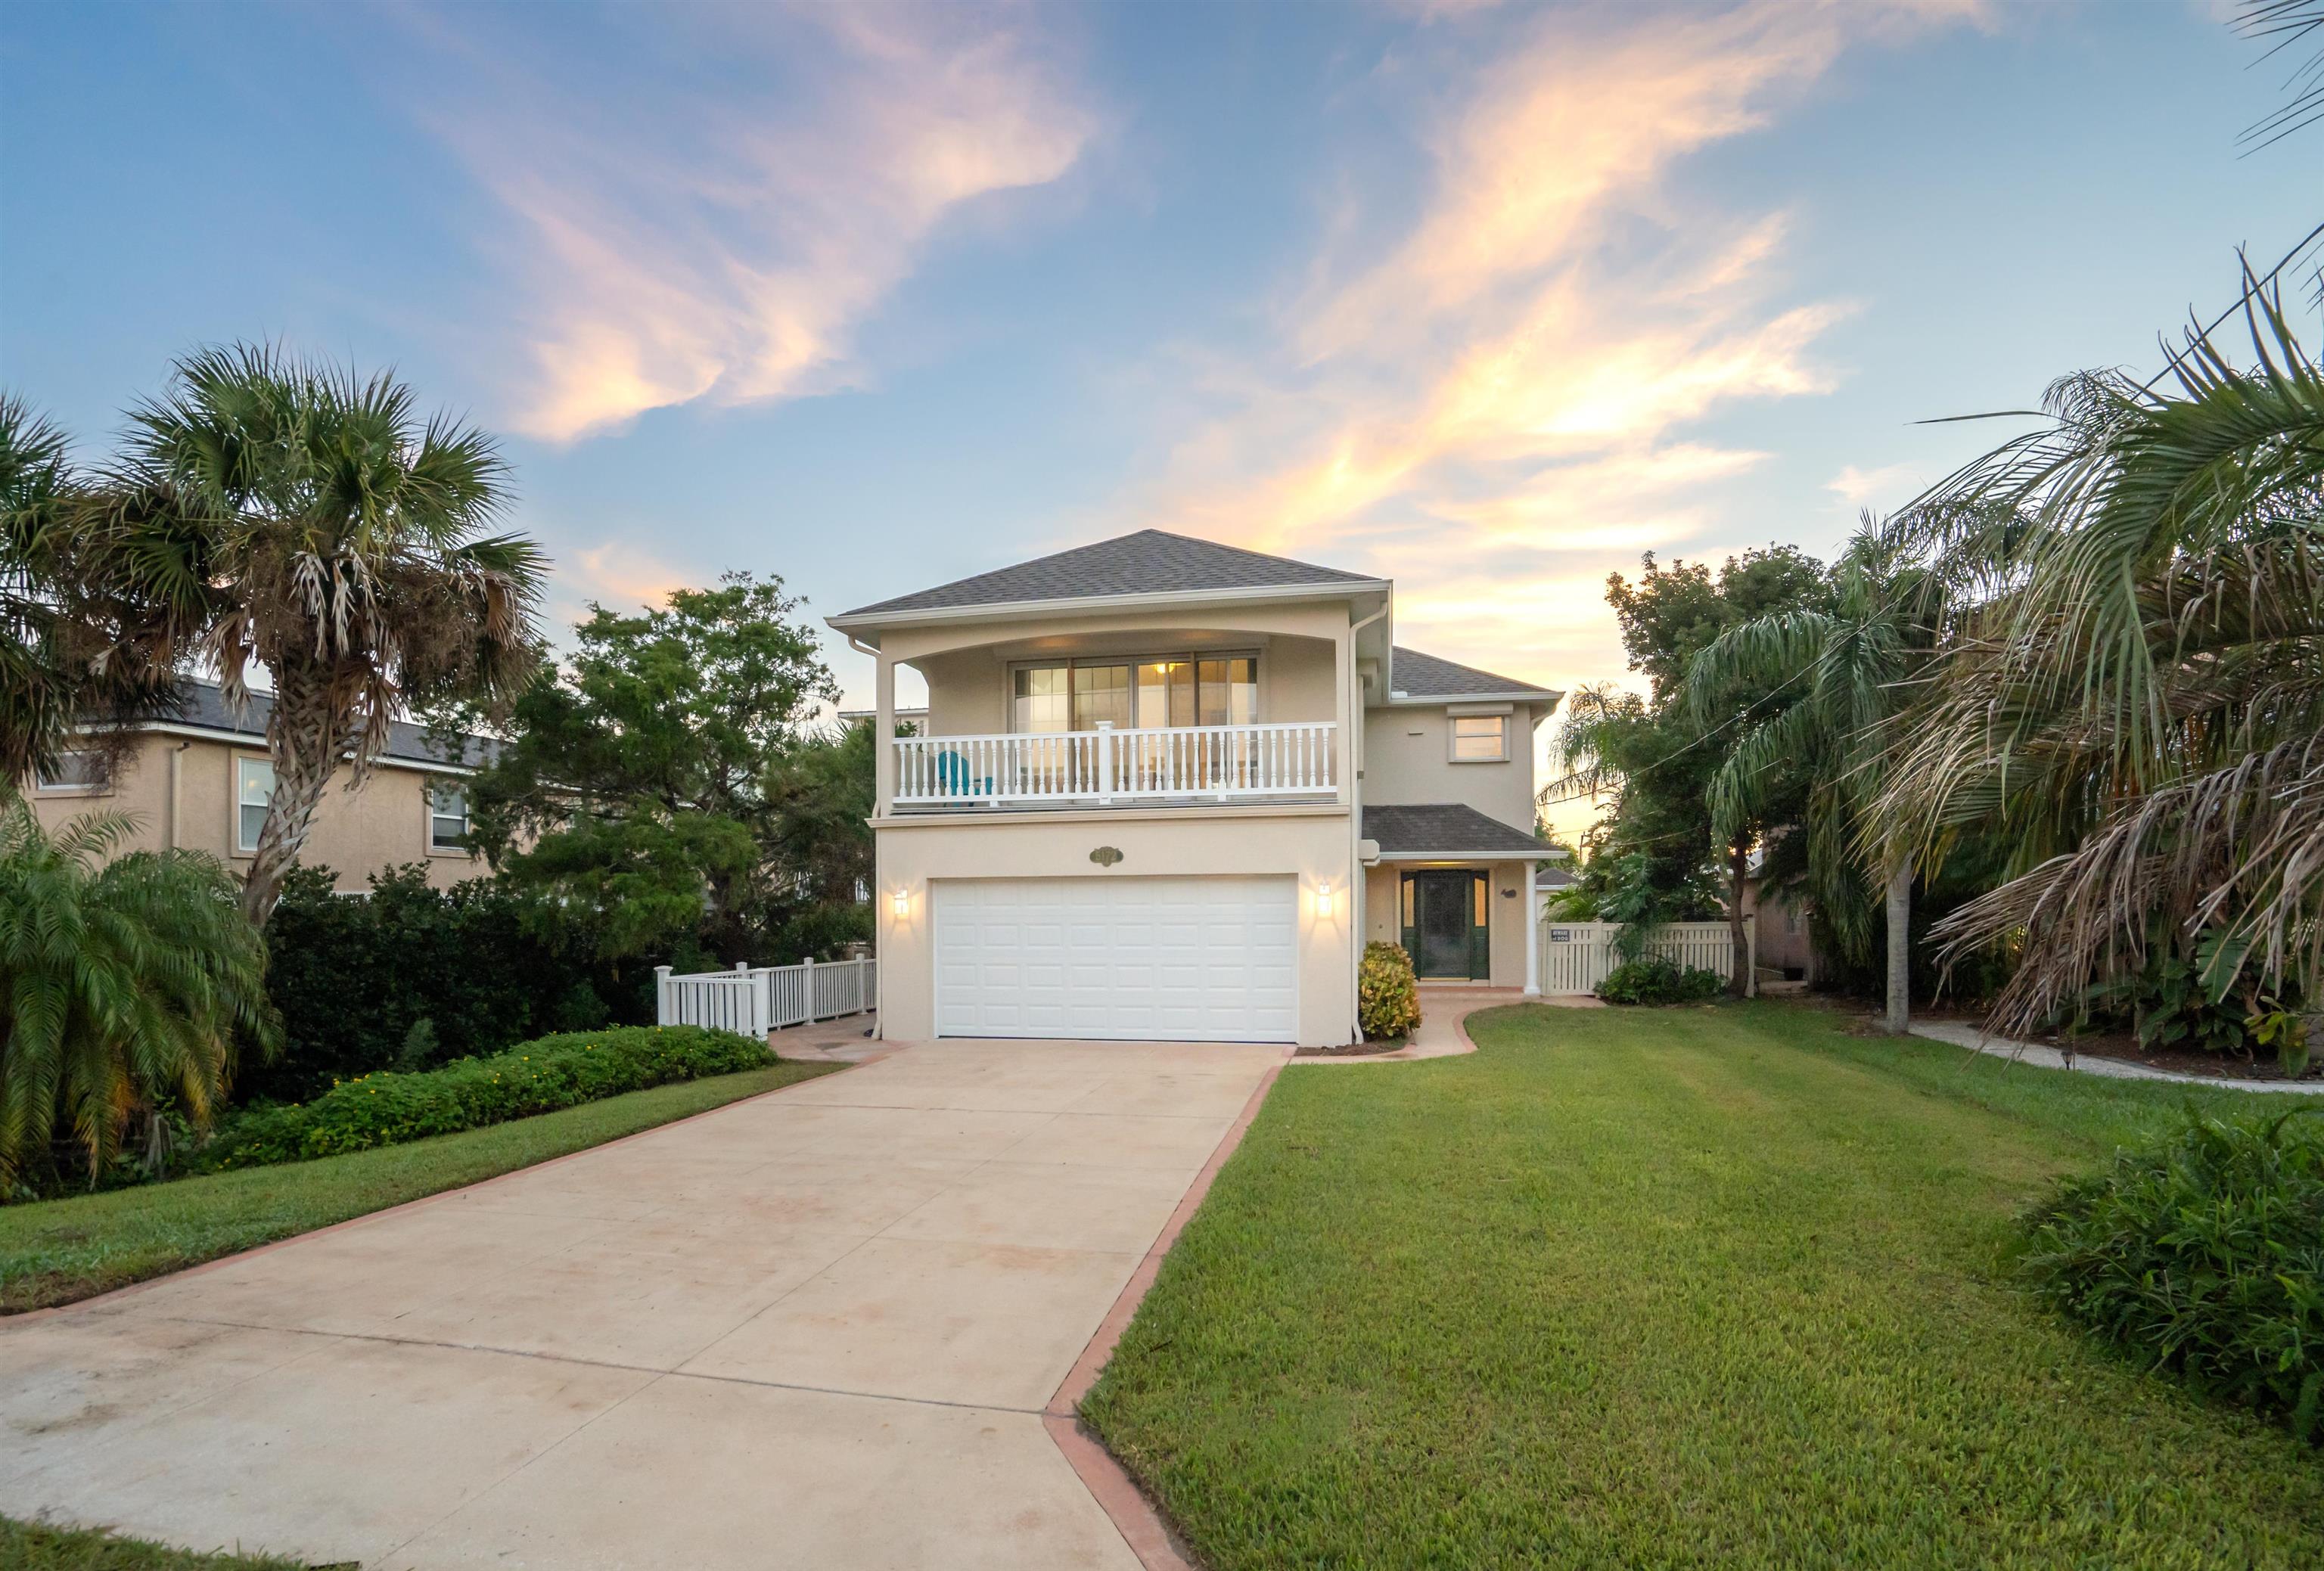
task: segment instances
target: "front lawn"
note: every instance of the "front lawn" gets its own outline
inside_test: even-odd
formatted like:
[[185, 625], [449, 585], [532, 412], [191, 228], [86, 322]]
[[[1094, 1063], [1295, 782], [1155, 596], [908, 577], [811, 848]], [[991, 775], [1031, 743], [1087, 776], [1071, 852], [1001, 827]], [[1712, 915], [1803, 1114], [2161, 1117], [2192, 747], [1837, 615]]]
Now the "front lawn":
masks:
[[84, 1196], [0, 1208], [0, 1314], [68, 1302], [269, 1242], [483, 1180], [825, 1073], [835, 1065], [783, 1062], [770, 1067], [670, 1084], [466, 1132], [343, 1155], [193, 1178]]
[[228, 1551], [208, 1553], [183, 1550], [100, 1531], [25, 1522], [0, 1516], [0, 1566], [14, 1571], [309, 1571], [302, 1561], [268, 1556], [246, 1556]]
[[1832, 1015], [1770, 1002], [1676, 1010], [1508, 1008], [1471, 1019], [1478, 1055], [1402, 1065], [1288, 1068], [1166, 1265], [1083, 1412], [1212, 1567], [1620, 1566], [2310, 1566], [2324, 1563], [2324, 1456], [2263, 1421], [2139, 1372], [2039, 1309], [2002, 1275], [2011, 1216], [2058, 1175], [2172, 1122], [2185, 1104], [2250, 1113], [2250, 1095], [2063, 1075], [1925, 1043], [1855, 1039]]

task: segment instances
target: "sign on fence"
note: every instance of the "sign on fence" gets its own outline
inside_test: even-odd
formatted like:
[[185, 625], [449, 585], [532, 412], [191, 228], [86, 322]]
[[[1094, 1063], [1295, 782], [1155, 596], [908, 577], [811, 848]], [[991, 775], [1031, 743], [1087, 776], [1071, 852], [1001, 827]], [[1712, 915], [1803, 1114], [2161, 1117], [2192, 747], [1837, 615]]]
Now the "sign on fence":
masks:
[[657, 967], [657, 1024], [696, 1025], [760, 1036], [773, 1029], [875, 1010], [878, 1001], [876, 958], [821, 963], [808, 960], [796, 966], [754, 968], [740, 963], [733, 970], [674, 975], [669, 966]]
[[[1540, 935], [1542, 991], [1549, 995], [1591, 994], [1619, 961], [1614, 943], [1624, 924], [1606, 923], [1546, 922]], [[1647, 955], [1670, 960], [1683, 968], [1712, 969], [1725, 978], [1733, 975], [1734, 960], [1731, 932], [1726, 922], [1672, 923], [1656, 931], [1647, 943]]]

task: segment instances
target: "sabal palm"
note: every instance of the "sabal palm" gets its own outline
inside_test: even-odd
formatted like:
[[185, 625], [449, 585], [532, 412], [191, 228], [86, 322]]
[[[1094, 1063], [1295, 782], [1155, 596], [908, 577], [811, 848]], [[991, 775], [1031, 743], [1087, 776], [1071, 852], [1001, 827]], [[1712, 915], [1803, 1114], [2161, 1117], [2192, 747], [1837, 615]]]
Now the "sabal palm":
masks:
[[84, 815], [53, 835], [44, 831], [23, 799], [10, 793], [0, 811], [0, 1184], [44, 1165], [56, 1144], [75, 1146], [93, 1174], [114, 1155], [131, 1120], [170, 1100], [198, 1125], [208, 1121], [227, 1084], [238, 1031], [271, 1050], [276, 1030], [263, 988], [265, 957], [262, 938], [237, 909], [233, 877], [216, 858], [186, 850], [113, 856], [134, 826], [118, 814]]
[[200, 625], [191, 653], [218, 668], [230, 698], [241, 696], [254, 664], [269, 670], [275, 693], [267, 736], [275, 772], [274, 796], [244, 882], [244, 911], [263, 924], [304, 843], [321, 795], [344, 761], [359, 781], [383, 749], [398, 712], [452, 698], [504, 702], [537, 668], [540, 641], [534, 617], [546, 560], [524, 537], [484, 532], [507, 502], [505, 469], [489, 436], [439, 416], [421, 422], [405, 384], [293, 360], [266, 347], [235, 346], [200, 352], [179, 363], [168, 394], [134, 408], [124, 464], [111, 490], [113, 516], [167, 520], [167, 531], [147, 530], [134, 571], [157, 599], [191, 608]]
[[1688, 703], [1700, 726], [1723, 722], [1730, 694], [1771, 693], [1780, 707], [1746, 727], [1711, 782], [1710, 801], [1715, 831], [1729, 840], [1806, 782], [1804, 834], [1811, 897], [1842, 951], [1858, 961], [1869, 960], [1873, 932], [1871, 888], [1883, 889], [1888, 931], [1886, 1024], [1902, 1031], [1909, 1011], [1909, 956], [1906, 945], [1912, 874], [1909, 854], [1877, 831], [1869, 810], [1886, 782], [1897, 716], [1936, 647], [1945, 616], [1951, 573], [1930, 561], [1928, 532], [1906, 517], [1877, 521], [1868, 515], [1832, 570], [1832, 607], [1792, 609], [1729, 629], [1696, 656], [1688, 673]]
[[124, 519], [109, 524], [91, 515], [87, 482], [71, 468], [63, 432], [14, 397], [0, 396], [0, 782], [12, 782], [54, 761], [59, 743], [74, 729], [167, 704], [173, 691], [168, 660], [173, 642], [169, 607], [153, 603], [127, 573]]
[[2022, 943], [2021, 960], [1995, 1012], [1997, 1027], [2024, 1028], [2070, 1007], [2092, 980], [2140, 968], [2155, 942], [2202, 957], [2216, 997], [2324, 984], [2324, 372], [2297, 341], [2269, 291], [2247, 283], [2250, 364], [2236, 365], [2209, 333], [2192, 335], [2163, 391], [2107, 373], [2076, 378], [2052, 390], [2048, 427], [2005, 446], [1953, 479], [1943, 494], [1960, 503], [2004, 506], [2030, 522], [2019, 578], [1967, 625], [1939, 680], [1929, 721], [1898, 770], [1881, 811], [1933, 851], [1972, 825], [2001, 830], [2020, 845], [2015, 877], [1940, 924], [1951, 950], [2006, 941]]

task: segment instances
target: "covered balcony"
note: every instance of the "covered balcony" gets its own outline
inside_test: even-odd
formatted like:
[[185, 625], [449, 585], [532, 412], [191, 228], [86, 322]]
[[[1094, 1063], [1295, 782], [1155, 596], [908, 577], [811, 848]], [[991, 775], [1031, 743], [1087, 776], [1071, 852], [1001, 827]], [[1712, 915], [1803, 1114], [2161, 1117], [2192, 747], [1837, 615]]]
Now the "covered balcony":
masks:
[[931, 653], [913, 661], [929, 684], [927, 734], [894, 736], [889, 742], [887, 810], [899, 813], [1334, 801], [1342, 796], [1344, 751], [1334, 684], [1335, 647], [1323, 639], [1183, 630], [987, 645]]

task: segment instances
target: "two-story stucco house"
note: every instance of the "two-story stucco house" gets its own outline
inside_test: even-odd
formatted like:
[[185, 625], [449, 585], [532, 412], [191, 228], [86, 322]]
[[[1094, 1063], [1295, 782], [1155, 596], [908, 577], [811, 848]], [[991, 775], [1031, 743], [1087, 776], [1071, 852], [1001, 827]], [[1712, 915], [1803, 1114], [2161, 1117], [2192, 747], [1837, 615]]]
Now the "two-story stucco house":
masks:
[[[1356, 1035], [1356, 967], [1366, 939], [1404, 942], [1424, 978], [1527, 986], [1535, 948], [1533, 735], [1559, 693], [1394, 646], [1391, 582], [1149, 529], [865, 606], [829, 620], [877, 663], [877, 906], [882, 1034], [899, 1040], [953, 1035], [1347, 1043]], [[898, 666], [916, 669], [928, 688], [926, 721], [896, 735]]]
[[[127, 813], [135, 824], [122, 850], [193, 849], [215, 853], [240, 876], [254, 856], [273, 787], [273, 773], [265, 740], [272, 698], [255, 692], [244, 706], [231, 706], [215, 684], [189, 681], [182, 685], [177, 713], [134, 722], [110, 752], [89, 741], [66, 747], [53, 769], [24, 783], [36, 815], [51, 831], [80, 813], [99, 810]], [[455, 756], [415, 723], [393, 723], [388, 746], [364, 785], [349, 791], [344, 772], [322, 797], [301, 861], [331, 868], [340, 894], [366, 893], [369, 875], [404, 864], [421, 864], [430, 885], [441, 887], [488, 874], [489, 867], [468, 845], [467, 779], [498, 744], [479, 735], [461, 738]]]

